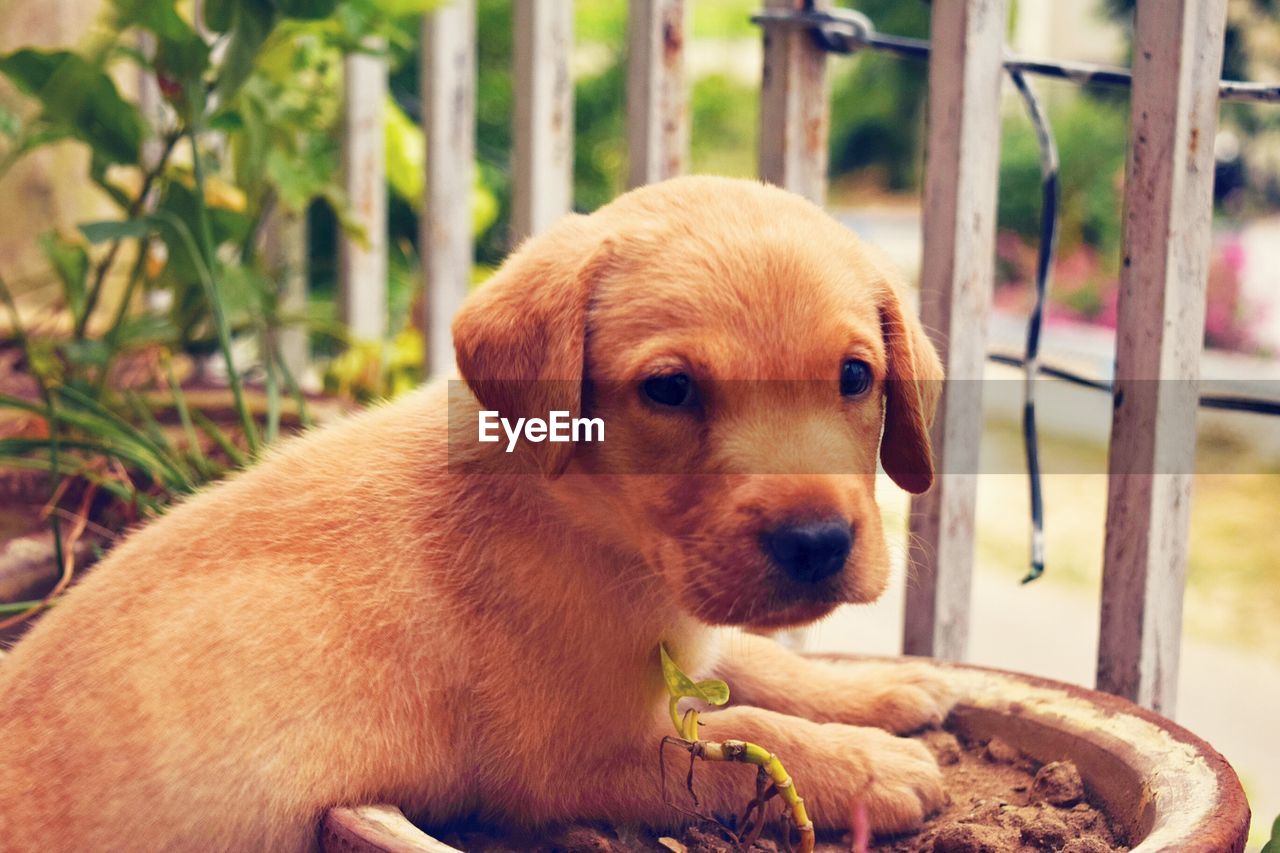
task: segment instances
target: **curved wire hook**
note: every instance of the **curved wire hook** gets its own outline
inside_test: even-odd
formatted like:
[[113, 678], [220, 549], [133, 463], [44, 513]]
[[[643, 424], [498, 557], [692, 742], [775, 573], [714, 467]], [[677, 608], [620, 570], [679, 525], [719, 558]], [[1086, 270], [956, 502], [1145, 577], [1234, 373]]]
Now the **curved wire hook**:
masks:
[[1025, 584], [1041, 576], [1044, 571], [1044, 535], [1042, 486], [1035, 404], [1035, 381], [1040, 371], [1039, 352], [1052, 265], [1056, 251], [1059, 196], [1059, 158], [1051, 126], [1039, 100], [1020, 69], [1009, 67], [1008, 72], [1022, 99], [1038, 139], [1041, 170], [1041, 223], [1035, 278], [1035, 302], [1028, 320], [1024, 366], [1023, 434], [1030, 490], [1032, 531], [1030, 571], [1021, 581]]

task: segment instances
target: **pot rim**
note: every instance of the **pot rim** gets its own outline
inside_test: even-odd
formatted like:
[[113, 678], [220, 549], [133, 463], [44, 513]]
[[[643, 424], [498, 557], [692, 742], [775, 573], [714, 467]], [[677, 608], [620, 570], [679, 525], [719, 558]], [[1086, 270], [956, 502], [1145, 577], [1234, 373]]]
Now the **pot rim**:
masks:
[[[944, 670], [962, 695], [951, 717], [958, 728], [975, 738], [998, 735], [1039, 762], [1072, 758], [1090, 790], [1103, 801], [1108, 816], [1121, 833], [1134, 840], [1133, 853], [1197, 850], [1238, 853], [1244, 849], [1251, 814], [1240, 781], [1226, 759], [1202, 739], [1171, 720], [1120, 697], [1043, 677], [980, 666], [919, 657], [875, 657], [846, 654], [813, 654], [815, 658], [830, 660], [874, 660], [924, 663]], [[330, 808], [321, 824], [321, 845], [326, 850], [389, 851], [400, 853], [459, 853], [416, 827], [396, 806], [383, 805]]]

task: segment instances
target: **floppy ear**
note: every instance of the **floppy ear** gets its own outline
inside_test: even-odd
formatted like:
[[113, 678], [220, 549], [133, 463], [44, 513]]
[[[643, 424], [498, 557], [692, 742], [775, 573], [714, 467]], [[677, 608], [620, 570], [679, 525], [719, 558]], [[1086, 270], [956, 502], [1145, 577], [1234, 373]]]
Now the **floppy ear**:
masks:
[[933, 421], [942, 387], [943, 371], [939, 358], [914, 312], [904, 309], [895, 286], [886, 283], [880, 309], [880, 318], [888, 359], [886, 413], [881, 448], [881, 461], [885, 470], [898, 485], [907, 491], [918, 494], [928, 491], [933, 482], [934, 470], [929, 430]]
[[[586, 313], [592, 282], [607, 256], [605, 244], [583, 216], [567, 216], [550, 230], [524, 243], [480, 289], [467, 300], [451, 324], [458, 370], [483, 407], [513, 421], [517, 418], [547, 418], [551, 411], [567, 411], [572, 418], [581, 416]], [[566, 469], [573, 452], [573, 443], [544, 441], [528, 446], [544, 476], [556, 478]]]

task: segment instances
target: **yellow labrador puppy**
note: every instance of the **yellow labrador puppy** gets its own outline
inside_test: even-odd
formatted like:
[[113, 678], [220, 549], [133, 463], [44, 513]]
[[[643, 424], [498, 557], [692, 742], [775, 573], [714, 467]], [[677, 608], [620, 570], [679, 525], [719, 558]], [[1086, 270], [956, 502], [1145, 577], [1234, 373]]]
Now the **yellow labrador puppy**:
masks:
[[[292, 850], [312, 848], [326, 807], [385, 800], [436, 823], [467, 815], [526, 824], [583, 818], [670, 825], [683, 820], [660, 797], [656, 744], [670, 729], [656, 650], [663, 641], [689, 672], [728, 680], [734, 704], [705, 718], [705, 737], [756, 740], [785, 759], [819, 828], [845, 828], [852, 801], [862, 799], [878, 832], [910, 829], [944, 801], [940, 774], [926, 748], [896, 734], [941, 721], [951, 704], [946, 686], [911, 665], [817, 663], [755, 635], [725, 634], [724, 625], [771, 629], [813, 621], [845, 602], [871, 602], [884, 589], [889, 562], [873, 493], [877, 457], [900, 486], [919, 493], [932, 483], [928, 429], [941, 373], [937, 357], [885, 271], [852, 234], [805, 200], [754, 182], [688, 177], [633, 191], [588, 217], [572, 216], [522, 247], [467, 303], [453, 325], [462, 383], [435, 383], [396, 401], [285, 443], [257, 466], [188, 500], [127, 538], [0, 663], [0, 848], [7, 850]], [[732, 813], [752, 795], [753, 777], [739, 768], [707, 767], [698, 777], [705, 808]], [[550, 441], [527, 424], [554, 414], [602, 421], [605, 440]], [[527, 420], [514, 439], [479, 441], [481, 419]]]

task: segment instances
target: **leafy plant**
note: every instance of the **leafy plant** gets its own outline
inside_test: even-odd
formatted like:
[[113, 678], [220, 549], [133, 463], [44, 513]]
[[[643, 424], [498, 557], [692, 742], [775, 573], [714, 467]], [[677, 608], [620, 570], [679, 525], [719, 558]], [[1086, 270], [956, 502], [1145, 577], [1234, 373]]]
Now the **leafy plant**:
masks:
[[1261, 848], [1260, 853], [1280, 853], [1280, 816], [1277, 816], [1272, 825], [1270, 838]]
[[[723, 680], [711, 679], [695, 682], [683, 672], [669, 655], [664, 644], [659, 645], [659, 654], [663, 676], [669, 696], [669, 712], [678, 736], [664, 738], [661, 744], [675, 743], [688, 751], [692, 759], [743, 763], [757, 767], [757, 793], [733, 827], [721, 825], [743, 849], [749, 848], [764, 826], [766, 801], [775, 794], [781, 797], [791, 823], [799, 834], [801, 853], [811, 853], [815, 843], [814, 827], [793, 781], [776, 755], [759, 745], [739, 740], [707, 741], [698, 737], [698, 710], [689, 708], [682, 716], [677, 709], [681, 700], [689, 698], [718, 706], [726, 704], [729, 698], [729, 687]], [[693, 788], [691, 767], [687, 786], [696, 806], [697, 798]], [[695, 817], [720, 823], [716, 818], [694, 812]]]
[[[344, 212], [332, 131], [339, 113], [335, 69], [345, 51], [359, 49], [368, 36], [391, 30], [394, 15], [419, 13], [429, 4], [419, 0], [205, 0], [200, 21], [190, 19], [178, 0], [108, 0], [104, 35], [79, 51], [23, 48], [0, 57], [0, 73], [36, 102], [36, 113], [24, 122], [5, 114], [1, 169], [47, 144], [71, 139], [89, 147], [91, 180], [119, 208], [119, 218], [82, 224], [78, 234], [49, 233], [40, 242], [68, 324], [45, 331], [25, 325], [16, 296], [0, 276], [0, 294], [35, 400], [18, 393], [0, 396], [11, 426], [0, 440], [0, 462], [10, 468], [44, 470], [50, 477], [49, 515], [62, 579], [46, 599], [4, 606], [19, 617], [44, 606], [65, 587], [73, 569], [59, 523], [60, 501], [73, 491], [83, 497], [69, 538], [78, 535], [101, 494], [129, 515], [157, 513], [168, 501], [254, 459], [279, 430], [285, 392], [293, 392], [298, 418], [306, 420], [302, 397], [274, 343], [277, 329], [295, 319], [282, 316], [276, 286], [256, 256], [262, 224], [277, 206], [298, 214], [319, 199]], [[193, 406], [178, 379], [173, 360], [189, 356], [197, 365], [206, 356], [219, 355], [229, 388], [235, 429]], [[120, 94], [112, 78], [122, 64], [153, 74], [165, 104], [157, 128]], [[256, 345], [255, 371], [265, 388], [265, 412], [253, 408], [233, 349], [242, 341]], [[142, 360], [147, 376], [141, 384], [114, 382], [111, 377]], [[138, 295], [166, 295], [168, 308], [137, 310]], [[145, 33], [152, 48], [137, 50], [136, 33]], [[121, 280], [119, 261], [130, 258], [118, 291], [108, 285]], [[109, 293], [119, 300], [105, 317]]]

